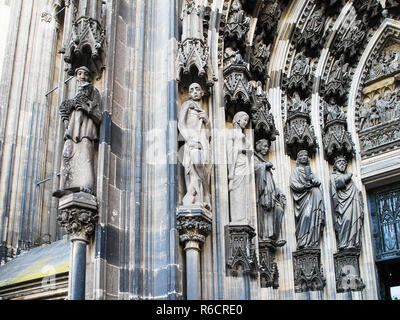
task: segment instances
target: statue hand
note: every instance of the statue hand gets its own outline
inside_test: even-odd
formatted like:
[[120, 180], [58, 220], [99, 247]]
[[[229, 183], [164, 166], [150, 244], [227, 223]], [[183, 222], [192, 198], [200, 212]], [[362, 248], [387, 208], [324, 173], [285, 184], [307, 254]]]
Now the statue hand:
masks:
[[311, 183], [307, 182], [304, 184], [305, 189], [311, 189], [313, 186]]
[[201, 149], [201, 143], [198, 141], [191, 140], [187, 142], [189, 147], [189, 148], [194, 149]]
[[317, 180], [314, 180], [313, 182], [313, 186], [319, 187], [321, 184], [321, 182]]
[[267, 162], [266, 165], [266, 169], [270, 169], [275, 170], [275, 169], [272, 163], [271, 162]]

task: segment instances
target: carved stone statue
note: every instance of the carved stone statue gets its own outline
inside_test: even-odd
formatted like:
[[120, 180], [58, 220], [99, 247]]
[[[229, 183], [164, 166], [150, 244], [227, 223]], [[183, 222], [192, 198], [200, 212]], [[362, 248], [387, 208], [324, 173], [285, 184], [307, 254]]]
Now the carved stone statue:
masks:
[[228, 178], [229, 182], [230, 202], [231, 224], [238, 224], [249, 225], [249, 210], [250, 206], [249, 199], [250, 185], [249, 181], [250, 169], [250, 160], [253, 153], [250, 142], [246, 138], [244, 131], [249, 121], [249, 115], [242, 111], [235, 114], [232, 124], [233, 124], [233, 128], [228, 131], [227, 138]]
[[325, 95], [337, 95], [341, 96], [345, 95], [346, 91], [346, 87], [349, 76], [348, 70], [349, 64], [345, 62], [344, 55], [341, 55], [339, 59], [335, 61], [330, 72], [328, 79], [325, 85]]
[[269, 240], [278, 246], [285, 244], [283, 240], [278, 241], [281, 228], [282, 220], [286, 203], [286, 197], [275, 185], [272, 172], [274, 168], [272, 163], [265, 160], [264, 156], [268, 154], [269, 148], [269, 143], [267, 139], [262, 139], [256, 142], [255, 163], [255, 170], [257, 194], [258, 220], [258, 233], [260, 240]]
[[239, 49], [236, 48], [236, 42], [232, 41], [232, 46], [225, 48], [224, 55], [224, 65], [227, 66], [231, 64], [243, 64], [247, 65], [242, 56]]
[[340, 107], [340, 106], [336, 104], [332, 96], [329, 102], [330, 103], [325, 103], [324, 108], [324, 116], [325, 124], [331, 121], [336, 120], [346, 120], [346, 116], [344, 112]]
[[304, 49], [296, 54], [293, 61], [293, 65], [291, 71], [290, 77], [287, 82], [287, 88], [290, 90], [307, 90], [311, 74], [310, 60], [311, 59], [305, 56]]
[[334, 169], [331, 175], [330, 184], [330, 188], [333, 212], [334, 225], [338, 242], [338, 247], [339, 251], [345, 249], [361, 248], [360, 237], [363, 221], [364, 212], [363, 211], [363, 204], [361, 192], [357, 188], [352, 179], [352, 173], [346, 173], [347, 165], [347, 161], [345, 157], [340, 156], [335, 159], [334, 165]]
[[307, 23], [305, 28], [299, 36], [299, 43], [304, 45], [309, 46], [313, 49], [316, 49], [320, 45], [323, 40], [323, 35], [325, 20], [325, 11], [323, 7], [320, 9], [315, 11], [312, 15]]
[[246, 16], [245, 12], [242, 5], [241, 0], [234, 0], [231, 5], [227, 22], [226, 27], [224, 34], [226, 39], [236, 39], [240, 41], [244, 38], [246, 34], [250, 27], [250, 18]]
[[60, 189], [52, 193], [56, 197], [61, 197], [68, 193], [72, 193], [81, 191], [90, 194], [94, 194], [95, 179], [94, 168], [94, 145], [98, 138], [98, 127], [101, 122], [100, 101], [100, 95], [98, 91], [91, 83], [92, 80], [89, 69], [85, 67], [76, 68], [75, 74], [78, 84], [78, 90], [76, 96], [72, 99], [65, 100], [61, 105], [59, 109], [60, 113], [65, 129], [60, 182]]
[[178, 119], [178, 128], [185, 141], [183, 159], [183, 165], [185, 169], [186, 194], [183, 199], [183, 205], [186, 206], [198, 205], [203, 206], [210, 211], [210, 192], [209, 188], [211, 168], [210, 157], [210, 122], [207, 115], [201, 106], [200, 102], [204, 93], [201, 87], [198, 83], [192, 83], [189, 87], [189, 99], [182, 104]]
[[297, 249], [310, 248], [315, 248], [319, 246], [319, 244], [325, 222], [325, 208], [323, 198], [323, 194], [320, 181], [313, 174], [309, 165], [309, 160], [308, 153], [305, 149], [298, 152], [296, 164], [297, 163], [296, 167], [292, 172], [290, 178], [290, 185], [293, 195], [295, 206], [296, 231], [297, 245]]

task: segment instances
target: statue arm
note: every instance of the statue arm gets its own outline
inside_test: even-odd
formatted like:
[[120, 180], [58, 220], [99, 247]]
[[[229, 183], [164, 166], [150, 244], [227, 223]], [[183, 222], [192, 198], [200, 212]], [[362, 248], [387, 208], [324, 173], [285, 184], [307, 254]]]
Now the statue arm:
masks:
[[346, 186], [346, 176], [344, 175], [338, 175], [334, 176], [334, 184], [336, 189], [344, 189]]
[[96, 124], [97, 125], [99, 125], [100, 124], [102, 120], [102, 116], [99, 110], [97, 109], [99, 108], [94, 108], [89, 110], [89, 115], [93, 120]]
[[232, 137], [232, 133], [231, 130], [228, 134], [227, 144], [227, 148], [228, 154], [227, 153], [228, 167], [228, 180], [232, 180], [234, 176], [234, 172], [235, 166], [237, 160], [238, 152], [235, 142], [235, 139], [233, 135]]
[[178, 120], [178, 127], [179, 131], [183, 137], [185, 141], [188, 141], [188, 137], [189, 139], [187, 132], [186, 121], [187, 113], [189, 108], [187, 103], [183, 103], [181, 109], [179, 113]]
[[292, 190], [293, 191], [299, 193], [306, 191], [308, 189], [306, 185], [300, 181], [299, 173], [298, 173], [296, 169], [295, 168], [290, 177], [290, 187]]

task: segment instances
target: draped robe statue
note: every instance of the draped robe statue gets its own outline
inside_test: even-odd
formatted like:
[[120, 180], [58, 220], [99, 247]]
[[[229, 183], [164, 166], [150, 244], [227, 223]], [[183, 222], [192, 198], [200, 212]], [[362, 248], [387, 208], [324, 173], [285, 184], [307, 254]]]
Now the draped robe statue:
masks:
[[310, 248], [315, 248], [319, 246], [319, 244], [325, 222], [325, 208], [323, 200], [323, 194], [320, 181], [313, 174], [309, 165], [309, 161], [308, 152], [305, 150], [300, 150], [297, 156], [297, 166], [292, 172], [290, 178], [290, 185], [293, 195], [295, 207], [297, 249]]
[[343, 157], [336, 157], [334, 165], [334, 169], [330, 179], [330, 189], [332, 204], [334, 225], [337, 238], [339, 251], [345, 249], [359, 249], [361, 245], [360, 237], [363, 221], [364, 212], [363, 211], [363, 202], [361, 193], [357, 188], [352, 178], [352, 174], [346, 174], [347, 164], [347, 160]]
[[244, 131], [249, 121], [249, 115], [242, 111], [237, 113], [236, 113], [233, 119], [233, 128], [228, 131], [227, 138], [227, 149], [228, 171], [230, 202], [231, 224], [235, 224], [248, 225], [250, 216], [250, 198], [249, 194], [250, 184], [249, 180], [250, 174], [250, 160], [253, 153], [250, 142], [246, 138]]
[[210, 176], [212, 167], [210, 157], [210, 123], [208, 118], [201, 106], [200, 101], [203, 96], [203, 91], [200, 85], [196, 83], [192, 83], [189, 87], [189, 99], [182, 104], [178, 117], [178, 128], [185, 141], [183, 159], [183, 164], [185, 171], [186, 194], [183, 199], [183, 205], [186, 206], [198, 205], [203, 206], [210, 211]]
[[257, 190], [258, 223], [258, 233], [260, 240], [268, 240], [277, 245], [284, 244], [286, 241], [277, 241], [279, 237], [286, 200], [285, 195], [277, 188], [276, 188], [272, 173], [273, 167], [272, 163], [264, 160], [264, 156], [269, 152], [269, 143], [266, 139], [262, 139], [256, 142], [256, 150], [254, 159], [255, 165], [256, 186]]
[[60, 181], [60, 189], [52, 193], [56, 197], [61, 197], [67, 193], [80, 192], [85, 192], [90, 194], [94, 194], [95, 179], [94, 166], [94, 145], [98, 140], [98, 127], [101, 122], [100, 101], [100, 95], [97, 89], [93, 86], [89, 70], [85, 67], [76, 68], [75, 75], [77, 79], [78, 87], [77, 93], [73, 99], [64, 100], [59, 109], [61, 117], [65, 128]]

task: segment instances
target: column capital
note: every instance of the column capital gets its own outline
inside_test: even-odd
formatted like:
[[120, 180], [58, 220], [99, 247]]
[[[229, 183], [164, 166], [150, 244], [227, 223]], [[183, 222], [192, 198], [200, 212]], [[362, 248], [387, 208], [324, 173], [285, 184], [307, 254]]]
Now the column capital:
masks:
[[71, 236], [71, 241], [82, 241], [87, 243], [94, 232], [98, 217], [97, 204], [96, 197], [90, 194], [81, 192], [77, 193], [71, 193], [61, 198], [59, 204], [59, 214], [57, 219], [59, 222]]
[[197, 242], [201, 244], [205, 242], [206, 238], [211, 232], [212, 224], [211, 212], [201, 206], [180, 206], [177, 210], [177, 228], [180, 233], [180, 241], [186, 243]]

